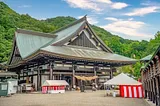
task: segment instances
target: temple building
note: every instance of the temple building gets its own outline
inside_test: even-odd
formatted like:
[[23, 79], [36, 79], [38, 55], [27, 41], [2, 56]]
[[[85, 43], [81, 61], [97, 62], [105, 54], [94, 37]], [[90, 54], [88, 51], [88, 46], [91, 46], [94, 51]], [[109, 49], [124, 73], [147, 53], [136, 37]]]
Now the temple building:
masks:
[[9, 71], [16, 72], [19, 76], [19, 80], [24, 80], [28, 79], [31, 83], [35, 83], [37, 90], [41, 88], [42, 83], [46, 80], [50, 79], [50, 80], [54, 79], [61, 80], [61, 79], [65, 80], [72, 86], [76, 85], [78, 86], [80, 82], [75, 76], [85, 76], [91, 77], [98, 76], [95, 80], [96, 83], [99, 83], [99, 79], [103, 76], [110, 76], [107, 78], [112, 78], [113, 74], [116, 70], [116, 67], [118, 67], [126, 65], [130, 65], [136, 63], [136, 60], [120, 55], [116, 54], [107, 46], [104, 43], [95, 33], [88, 22], [85, 15], [84, 17], [52, 33], [44, 33], [32, 31], [21, 29], [17, 29], [15, 33], [12, 52], [8, 63], [8, 67]]

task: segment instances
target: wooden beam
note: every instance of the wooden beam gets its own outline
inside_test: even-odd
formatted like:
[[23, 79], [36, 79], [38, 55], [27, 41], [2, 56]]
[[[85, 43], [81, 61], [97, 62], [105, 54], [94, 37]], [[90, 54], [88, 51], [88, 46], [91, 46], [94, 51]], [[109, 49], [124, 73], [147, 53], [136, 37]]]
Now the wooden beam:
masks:
[[[66, 75], [73, 75], [73, 72], [53, 72], [53, 75], [57, 75], [61, 74]], [[95, 74], [93, 73], [75, 73], [75, 75], [86, 75], [93, 76]], [[50, 75], [46, 73], [42, 73], [44, 74], [40, 74], [43, 75]]]

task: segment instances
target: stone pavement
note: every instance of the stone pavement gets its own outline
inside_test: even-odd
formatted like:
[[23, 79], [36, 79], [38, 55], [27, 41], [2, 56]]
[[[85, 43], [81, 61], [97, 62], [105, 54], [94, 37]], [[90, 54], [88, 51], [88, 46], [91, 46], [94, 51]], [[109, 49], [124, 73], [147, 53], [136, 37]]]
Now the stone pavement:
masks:
[[87, 91], [86, 93], [82, 93], [75, 91], [71, 92], [67, 92], [64, 94], [17, 94], [10, 97], [0, 97], [0, 106], [149, 106], [147, 102], [143, 99], [124, 98], [118, 97], [113, 98], [113, 97], [104, 97], [105, 91], [95, 91], [97, 92]]
[[147, 99], [143, 99], [150, 105], [148, 106], [156, 106], [156, 104], [151, 101]]

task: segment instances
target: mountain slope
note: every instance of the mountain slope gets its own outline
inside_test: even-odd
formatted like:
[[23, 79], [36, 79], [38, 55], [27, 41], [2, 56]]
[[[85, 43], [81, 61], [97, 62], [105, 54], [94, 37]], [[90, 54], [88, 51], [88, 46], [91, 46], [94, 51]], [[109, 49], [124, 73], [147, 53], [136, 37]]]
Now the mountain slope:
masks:
[[16, 28], [20, 28], [32, 30], [44, 32], [50, 32], [56, 30], [56, 28], [52, 25], [50, 25], [46, 23], [35, 19], [26, 14], [27, 15], [21, 15], [17, 13], [8, 7], [5, 3], [1, 2], [0, 3], [0, 62], [8, 61], [7, 60], [10, 54], [12, 45], [12, 42], [14, 34]]
[[[23, 14], [21, 15], [17, 13], [11, 9], [5, 4], [2, 2], [0, 2], [0, 62], [8, 61], [7, 60], [11, 51], [12, 42], [14, 34], [14, 32], [16, 28], [20, 28], [38, 31], [43, 32], [52, 32], [63, 26], [67, 25], [76, 20], [75, 18], [71, 17], [70, 16], [66, 17], [61, 16], [61, 17], [52, 18], [44, 20], [38, 20], [33, 18], [27, 14], [25, 15]], [[157, 48], [156, 47], [156, 46], [150, 51], [151, 50], [147, 50], [148, 44], [150, 47], [154, 44], [155, 40], [156, 39], [151, 40], [152, 43], [145, 41], [136, 41], [132, 40], [124, 39], [116, 35], [113, 35], [105, 30], [99, 27], [95, 26], [92, 25], [92, 27], [98, 36], [116, 53], [126, 56], [134, 58], [140, 58], [153, 52], [153, 49]], [[158, 43], [155, 44], [158, 45]]]

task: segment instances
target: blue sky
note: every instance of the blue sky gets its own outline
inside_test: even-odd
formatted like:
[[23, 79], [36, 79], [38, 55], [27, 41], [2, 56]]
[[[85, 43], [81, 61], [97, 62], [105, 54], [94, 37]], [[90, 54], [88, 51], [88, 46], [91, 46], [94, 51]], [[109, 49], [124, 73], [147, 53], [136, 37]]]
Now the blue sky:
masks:
[[152, 38], [154, 38], [155, 33], [159, 30], [160, 30], [160, 21], [159, 23], [160, 15], [160, 0], [0, 0], [1, 1], [5, 2], [10, 7], [17, 12], [21, 14], [28, 14], [33, 17], [37, 19], [43, 19], [50, 18], [58, 16], [71, 16], [77, 18], [77, 19], [87, 14], [88, 20], [90, 23], [99, 26], [112, 33], [120, 36], [127, 39], [138, 40], [148, 40]]

